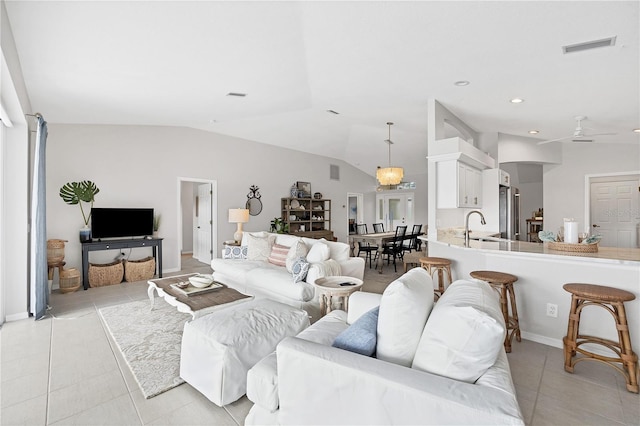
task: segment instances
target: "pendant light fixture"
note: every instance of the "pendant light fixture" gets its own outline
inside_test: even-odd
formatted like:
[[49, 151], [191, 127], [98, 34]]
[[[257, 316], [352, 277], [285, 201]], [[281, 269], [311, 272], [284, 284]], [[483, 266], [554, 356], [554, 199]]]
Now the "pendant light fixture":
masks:
[[389, 139], [385, 141], [388, 145], [389, 153], [389, 166], [385, 168], [378, 168], [376, 174], [377, 179], [380, 184], [386, 186], [399, 184], [402, 180], [404, 172], [402, 167], [391, 167], [391, 146], [393, 143], [390, 136], [391, 130], [391, 126], [395, 123], [391, 122], [387, 122], [389, 129]]

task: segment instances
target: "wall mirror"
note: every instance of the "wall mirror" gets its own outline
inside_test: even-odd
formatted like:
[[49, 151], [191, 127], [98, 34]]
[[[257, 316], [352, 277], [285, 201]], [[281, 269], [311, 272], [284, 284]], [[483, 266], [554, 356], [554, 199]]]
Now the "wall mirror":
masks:
[[251, 216], [255, 216], [259, 215], [263, 208], [261, 200], [260, 201], [261, 196], [259, 192], [259, 187], [252, 185], [248, 194], [247, 193], [247, 198], [248, 198], [246, 203], [245, 208], [248, 209]]

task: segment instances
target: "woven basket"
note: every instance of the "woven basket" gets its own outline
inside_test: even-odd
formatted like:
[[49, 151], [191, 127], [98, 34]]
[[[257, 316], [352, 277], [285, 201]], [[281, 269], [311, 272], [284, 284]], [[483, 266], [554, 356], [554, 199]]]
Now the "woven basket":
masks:
[[132, 282], [151, 279], [155, 274], [156, 265], [154, 257], [148, 257], [143, 259], [124, 262], [124, 270], [125, 280], [128, 282]]
[[80, 271], [74, 268], [70, 268], [65, 270], [60, 271], [59, 275], [59, 289], [61, 293], [67, 293], [74, 292], [80, 288], [81, 284], [81, 278]]
[[544, 244], [546, 244], [550, 250], [562, 251], [578, 253], [593, 253], [598, 252], [598, 243], [590, 244], [578, 244], [559, 242], [548, 242]]
[[65, 255], [64, 251], [65, 245], [66, 240], [55, 239], [47, 240], [47, 261], [48, 265], [58, 264], [64, 260]]
[[124, 269], [122, 261], [116, 261], [108, 264], [89, 264], [88, 279], [91, 287], [98, 287], [122, 283], [124, 273]]

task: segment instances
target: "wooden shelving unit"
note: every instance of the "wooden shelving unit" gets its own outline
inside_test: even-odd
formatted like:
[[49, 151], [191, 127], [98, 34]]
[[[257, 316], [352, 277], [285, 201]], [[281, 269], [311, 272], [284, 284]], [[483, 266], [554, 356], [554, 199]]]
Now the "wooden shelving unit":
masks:
[[527, 227], [527, 241], [532, 242], [541, 242], [538, 236], [539, 231], [543, 230], [543, 219], [526, 219]]
[[333, 233], [331, 230], [331, 200], [323, 199], [301, 198], [281, 198], [281, 216], [285, 222], [289, 227], [289, 234], [313, 238], [324, 238], [328, 240], [333, 240]]

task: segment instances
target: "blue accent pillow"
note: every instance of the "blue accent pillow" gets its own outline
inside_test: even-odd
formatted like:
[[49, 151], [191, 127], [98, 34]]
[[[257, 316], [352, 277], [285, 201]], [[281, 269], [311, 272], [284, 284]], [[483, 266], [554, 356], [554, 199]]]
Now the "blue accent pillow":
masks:
[[345, 330], [337, 336], [332, 345], [334, 347], [346, 350], [368, 356], [374, 355], [376, 349], [377, 339], [377, 329], [379, 306], [365, 313]]
[[302, 281], [304, 281], [307, 275], [310, 265], [310, 263], [303, 257], [298, 257], [294, 262], [292, 267], [292, 271], [293, 281], [295, 283]]

